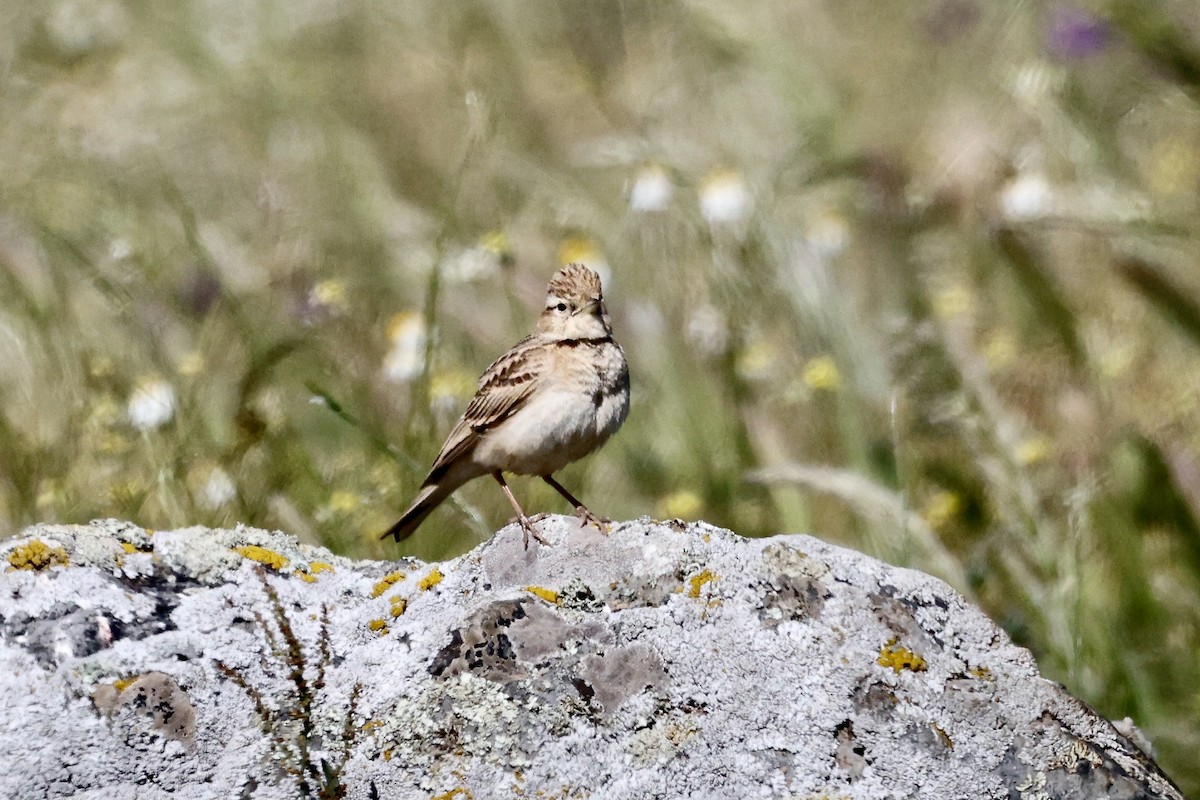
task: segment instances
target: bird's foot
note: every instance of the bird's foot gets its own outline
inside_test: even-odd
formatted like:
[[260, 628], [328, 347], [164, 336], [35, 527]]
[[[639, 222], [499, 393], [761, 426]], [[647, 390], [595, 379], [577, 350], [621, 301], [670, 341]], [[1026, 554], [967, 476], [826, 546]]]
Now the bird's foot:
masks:
[[583, 505], [579, 505], [575, 509], [577, 517], [580, 519], [582, 524], [586, 526], [590, 525], [596, 528], [603, 534], [608, 534], [612, 525], [612, 520], [605, 517], [600, 517], [594, 514]]
[[532, 518], [522, 515], [510, 520], [509, 524], [515, 522], [519, 524], [523, 533], [523, 548], [528, 551], [530, 536], [539, 543], [545, 546], [549, 546], [552, 544], [540, 535], [534, 526], [534, 522], [545, 516], [539, 514]]

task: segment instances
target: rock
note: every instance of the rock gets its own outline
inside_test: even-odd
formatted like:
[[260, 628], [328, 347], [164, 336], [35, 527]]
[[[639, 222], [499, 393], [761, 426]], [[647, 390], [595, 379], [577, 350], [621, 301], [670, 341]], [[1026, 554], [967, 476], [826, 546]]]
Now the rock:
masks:
[[643, 520], [616, 525], [608, 537], [563, 516], [540, 523], [551, 546], [522, 549], [520, 529], [510, 527], [462, 557], [442, 563], [350, 561], [280, 534], [255, 529], [152, 531], [109, 520], [86, 526], [42, 525], [0, 545], [0, 746], [9, 766], [0, 773], [0, 796], [7, 798], [292, 798], [300, 796], [367, 798], [660, 798], [847, 797], [1182, 798], [1181, 793], [1132, 739], [1055, 684], [1040, 678], [1032, 657], [943, 582], [802, 535], [749, 540], [707, 525]]

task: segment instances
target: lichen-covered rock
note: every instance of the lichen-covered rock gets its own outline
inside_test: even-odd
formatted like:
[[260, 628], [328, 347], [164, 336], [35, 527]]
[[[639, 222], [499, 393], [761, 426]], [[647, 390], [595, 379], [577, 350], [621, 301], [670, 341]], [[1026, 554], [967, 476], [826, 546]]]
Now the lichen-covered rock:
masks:
[[522, 549], [520, 530], [509, 527], [472, 552], [443, 564], [352, 562], [280, 534], [252, 529], [154, 532], [110, 520], [86, 526], [40, 525], [0, 545], [0, 742], [9, 767], [0, 772], [0, 798], [266, 798], [319, 797], [448, 798], [1056, 797], [1181, 798], [1180, 793], [1130, 738], [1038, 673], [1030, 656], [944, 583], [801, 535], [751, 541], [706, 525], [624, 523], [605, 536], [569, 518], [553, 517], [540, 524], [551, 545]]

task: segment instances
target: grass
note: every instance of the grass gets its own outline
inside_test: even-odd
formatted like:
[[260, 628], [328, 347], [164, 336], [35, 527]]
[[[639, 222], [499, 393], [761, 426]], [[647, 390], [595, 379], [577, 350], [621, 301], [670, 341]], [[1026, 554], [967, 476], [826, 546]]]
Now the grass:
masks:
[[[0, 34], [0, 199], [0, 535], [36, 521], [123, 517], [152, 528], [242, 522], [283, 529], [351, 556], [385, 558], [401, 551], [375, 540], [409, 500], [483, 366], [531, 328], [547, 278], [563, 259], [584, 260], [606, 271], [610, 308], [633, 369], [634, 406], [627, 426], [602, 452], [561, 475], [571, 490], [607, 516], [700, 516], [750, 536], [801, 530], [949, 578], [1035, 653], [1043, 670], [1112, 718], [1134, 717], [1185, 792], [1200, 793], [1200, 522], [1200, 283], [1195, 274], [1200, 156], [1200, 52], [1192, 3], [1115, 1], [1078, 7], [971, 3], [761, 3], [750, 9], [709, 2], [296, 4], [1, 3], [8, 23]], [[432, 517], [403, 551], [431, 559], [463, 552], [510, 516], [496, 486], [478, 480]], [[549, 489], [517, 478], [513, 487], [529, 509], [567, 511]]]

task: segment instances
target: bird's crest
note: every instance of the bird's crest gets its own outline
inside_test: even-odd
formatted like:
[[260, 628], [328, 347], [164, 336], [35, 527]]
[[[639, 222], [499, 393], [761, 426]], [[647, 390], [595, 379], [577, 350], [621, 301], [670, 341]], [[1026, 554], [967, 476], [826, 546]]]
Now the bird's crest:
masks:
[[600, 279], [597, 273], [580, 263], [571, 263], [559, 270], [550, 281], [548, 288], [548, 295], [585, 302], [602, 298], [602, 288]]

